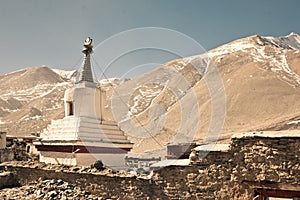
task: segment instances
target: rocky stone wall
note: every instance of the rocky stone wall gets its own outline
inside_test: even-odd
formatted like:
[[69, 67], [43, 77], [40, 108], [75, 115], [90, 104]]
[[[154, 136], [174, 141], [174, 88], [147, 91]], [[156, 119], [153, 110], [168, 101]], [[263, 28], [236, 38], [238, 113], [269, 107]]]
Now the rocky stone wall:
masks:
[[300, 137], [281, 136], [267, 137], [262, 136], [249, 136], [232, 138], [230, 149], [226, 152], [211, 152], [207, 153], [202, 151], [194, 152], [191, 161], [192, 166], [187, 168], [181, 169], [180, 168], [162, 169], [159, 175], [162, 178], [164, 185], [169, 186], [164, 190], [173, 191], [173, 186], [177, 184], [177, 188], [182, 188], [181, 193], [188, 193], [201, 199], [253, 199], [257, 188], [291, 191], [300, 191]]
[[5, 170], [11, 172], [19, 185], [26, 185], [39, 179], [46, 180], [55, 179], [59, 179], [78, 186], [82, 189], [94, 195], [97, 195], [106, 199], [108, 198], [113, 199], [169, 199], [167, 197], [156, 183], [145, 177], [139, 177], [124, 172], [124, 173], [117, 172], [107, 169], [103, 171], [99, 171], [86, 167], [72, 167], [59, 165], [43, 164], [39, 164], [32, 162], [17, 162], [13, 163], [0, 165], [0, 170]]
[[0, 149], [2, 149], [6, 147], [6, 132], [1, 132], [0, 130]]
[[236, 187], [240, 185], [241, 192], [244, 193], [254, 194], [253, 189], [257, 188], [276, 189], [283, 190], [300, 191], [300, 138], [298, 137], [281, 136], [277, 137], [264, 137], [256, 136], [252, 137], [248, 136], [249, 137], [233, 138], [231, 150], [233, 152], [232, 167], [232, 182]]
[[15, 178], [11, 172], [0, 172], [0, 189], [10, 187], [14, 187], [19, 186], [18, 182]]
[[244, 138], [233, 138], [232, 145], [232, 149], [234, 152], [233, 157], [233, 161], [236, 166], [234, 175], [244, 180], [244, 182], [248, 181], [249, 182], [261, 182], [266, 181], [276, 183], [296, 185], [300, 183], [300, 138], [288, 137], [267, 138], [259, 137], [246, 137]]
[[0, 163], [4, 162], [11, 161], [14, 159], [14, 154], [12, 150], [10, 149], [6, 149], [7, 148], [3, 149], [0, 149]]
[[233, 137], [229, 151], [212, 151], [208, 152], [200, 151], [193, 151], [191, 158], [191, 165], [187, 166], [167, 167], [163, 168], [156, 172], [151, 176], [136, 176], [125, 173], [115, 172], [108, 169], [100, 172], [94, 169], [75, 167], [71, 168], [66, 166], [39, 164], [33, 162], [33, 164], [1, 164], [0, 169], [12, 172], [20, 185], [23, 185], [40, 178], [45, 179], [60, 179], [78, 185], [86, 191], [99, 195], [105, 198], [118, 199], [229, 199], [253, 199], [256, 189], [273, 189], [289, 191], [300, 191], [300, 137], [290, 137], [286, 136], [282, 137], [244, 136], [246, 137]]
[[[241, 197], [237, 194], [231, 193], [228, 194], [228, 188], [235, 186], [231, 179], [232, 169], [232, 152], [197, 152], [191, 161], [191, 166], [181, 167], [168, 167], [164, 168], [157, 172], [153, 178], [161, 185], [169, 199], [233, 199], [234, 196]], [[205, 158], [198, 154], [206, 154]]]

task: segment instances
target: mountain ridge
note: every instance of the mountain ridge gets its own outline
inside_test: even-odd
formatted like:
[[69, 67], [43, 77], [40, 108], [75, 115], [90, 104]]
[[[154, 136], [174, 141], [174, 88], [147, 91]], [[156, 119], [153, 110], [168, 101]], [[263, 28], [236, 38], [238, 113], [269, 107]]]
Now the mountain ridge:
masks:
[[[235, 40], [207, 52], [222, 78], [226, 95], [226, 116], [224, 126], [220, 134], [220, 138], [228, 138], [234, 132], [239, 132], [259, 130], [291, 130], [300, 128], [300, 104], [297, 100], [300, 96], [300, 36], [294, 32], [286, 36], [275, 38], [275, 37], [255, 35]], [[153, 137], [145, 138], [136, 138], [130, 135], [135, 144], [135, 152], [149, 151], [159, 149], [160, 145], [155, 140], [160, 141], [162, 146], [168, 143], [177, 135], [180, 128], [188, 132], [195, 128], [196, 133], [193, 139], [200, 142], [206, 137], [210, 122], [212, 108], [210, 94], [205, 81], [205, 75], [207, 70], [208, 60], [202, 54], [189, 57], [172, 60], [147, 73], [130, 80], [124, 81], [113, 79], [109, 81], [102, 80], [99, 84], [106, 87], [106, 93], [107, 97], [104, 106], [105, 120], [112, 120], [116, 117], [111, 104], [110, 98], [114, 96], [117, 89], [124, 95], [124, 102], [129, 104], [129, 110], [125, 111], [120, 127], [128, 133], [136, 131], [125, 122], [134, 122], [138, 126], [144, 126], [157, 132]], [[76, 75], [75, 71], [69, 72], [42, 67], [21, 70], [0, 76], [1, 95], [0, 100], [0, 125], [11, 135], [24, 135], [41, 131], [54, 119], [63, 118], [63, 94], [65, 89], [73, 86]], [[182, 122], [181, 112], [183, 107], [193, 110], [191, 97], [196, 97], [200, 116], [190, 116], [186, 124]], [[155, 121], [157, 126], [164, 121], [163, 127], [156, 128], [151, 120]], [[157, 109], [157, 105], [162, 106], [161, 110]], [[29, 79], [21, 83], [22, 78]], [[47, 80], [45, 83], [39, 79]]]

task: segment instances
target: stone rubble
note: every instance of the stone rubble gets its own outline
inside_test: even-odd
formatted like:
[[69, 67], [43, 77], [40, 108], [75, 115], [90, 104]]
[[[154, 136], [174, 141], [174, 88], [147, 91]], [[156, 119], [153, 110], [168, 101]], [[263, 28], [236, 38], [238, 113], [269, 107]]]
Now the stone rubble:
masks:
[[2, 189], [0, 193], [0, 199], [60, 199], [64, 200], [69, 199], [88, 199], [99, 200], [104, 198], [94, 195], [89, 192], [82, 190], [80, 187], [61, 180], [62, 179], [58, 179], [44, 180], [40, 179], [30, 183], [21, 187], [10, 188]]
[[[116, 171], [106, 168], [102, 170], [98, 170], [93, 167], [66, 166], [62, 165], [47, 164], [31, 161], [15, 161], [0, 164], [0, 171], [3, 175], [0, 178], [0, 183], [4, 185], [4, 180], [11, 180], [9, 176], [15, 179], [17, 183], [24, 186], [20, 188], [6, 189], [0, 190], [1, 195], [0, 199], [11, 199], [18, 198], [17, 196], [37, 198], [42, 194], [41, 198], [50, 199], [59, 195], [69, 194], [68, 191], [73, 189], [74, 196], [69, 198], [77, 199], [87, 199], [95, 197], [89, 195], [97, 195], [105, 199], [219, 199], [230, 200], [253, 199], [255, 194], [262, 189], [276, 189], [296, 192], [300, 192], [300, 134], [286, 135], [280, 134], [267, 136], [261, 134], [238, 136], [232, 138], [229, 148], [225, 151], [214, 150], [208, 151], [205, 149], [194, 149], [190, 157], [190, 166], [171, 166], [162, 168], [149, 176], [134, 175], [124, 171]], [[71, 188], [59, 188], [64, 186], [66, 181]], [[47, 180], [43, 184], [42, 180]], [[14, 195], [12, 196], [2, 196], [5, 195]], [[299, 195], [294, 193], [291, 195]]]
[[[48, 163], [48, 164], [36, 161], [11, 161], [9, 162], [5, 162], [0, 164], [0, 168], [3, 166], [9, 167], [10, 166], [24, 167], [33, 169], [54, 170], [57, 172], [71, 172], [75, 173], [92, 174], [102, 175], [113, 176], [130, 177], [137, 176], [122, 170], [116, 170], [102, 166], [101, 168], [97, 169], [94, 165], [88, 166], [72, 166], [57, 164], [52, 164]], [[140, 176], [146, 176], [141, 174]]]

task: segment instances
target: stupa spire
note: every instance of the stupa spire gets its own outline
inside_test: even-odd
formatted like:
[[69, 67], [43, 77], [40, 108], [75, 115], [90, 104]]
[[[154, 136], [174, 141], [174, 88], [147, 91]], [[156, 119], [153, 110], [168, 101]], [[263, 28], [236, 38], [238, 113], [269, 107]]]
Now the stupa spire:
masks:
[[83, 47], [82, 53], [84, 53], [84, 57], [81, 69], [77, 83], [87, 82], [94, 83], [94, 81], [91, 66], [90, 58], [90, 54], [94, 53], [93, 52], [93, 50], [92, 39], [89, 37], [85, 40], [84, 45], [84, 49]]

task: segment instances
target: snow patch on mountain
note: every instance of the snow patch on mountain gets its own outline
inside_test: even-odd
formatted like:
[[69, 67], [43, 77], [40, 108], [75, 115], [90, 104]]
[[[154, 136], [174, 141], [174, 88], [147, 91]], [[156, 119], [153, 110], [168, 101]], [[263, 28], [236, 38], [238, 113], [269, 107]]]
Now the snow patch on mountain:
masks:
[[266, 36], [267, 37], [256, 35], [245, 38], [240, 39], [221, 46], [208, 52], [209, 57], [214, 57], [223, 55], [237, 52], [238, 51], [248, 51], [248, 50], [253, 48], [258, 50], [260, 53], [262, 49], [263, 49], [265, 45], [270, 44], [278, 48], [300, 50], [300, 37], [297, 33], [292, 33], [287, 36], [279, 37], [278, 38], [274, 37]]
[[263, 37], [266, 39], [271, 43], [279, 47], [285, 48], [287, 49], [291, 49], [300, 50], [300, 36], [297, 34], [293, 32], [289, 34], [289, 35], [276, 38], [274, 37]]
[[27, 71], [24, 69], [20, 69], [18, 70], [4, 74], [3, 76], [7, 76], [13, 74], [23, 72], [21, 73], [25, 73]]
[[240, 39], [230, 43], [223, 45], [222, 46], [208, 52], [208, 55], [211, 57], [215, 57], [224, 55], [233, 53], [239, 51], [243, 51], [247, 49], [254, 48], [256, 48], [256, 46], [255, 44], [251, 42], [251, 36], [250, 38], [246, 38]]
[[6, 91], [3, 95], [2, 93], [1, 97], [3, 100], [7, 100], [10, 98], [14, 98], [20, 101], [23, 101], [28, 102], [37, 98], [40, 98], [45, 96], [50, 93], [54, 90], [61, 87], [61, 89], [65, 89], [64, 86], [66, 86], [70, 84], [71, 83], [65, 82], [61, 82], [63, 83], [51, 84], [48, 83], [44, 84], [39, 84], [31, 88], [20, 90], [12, 91], [14, 90]]
[[[300, 84], [300, 76], [290, 69], [290, 68], [288, 64], [286, 59], [286, 55], [284, 54], [283, 54], [279, 56], [279, 57], [272, 60], [271, 63], [273, 67], [270, 69], [273, 70], [275, 72], [284, 72], [286, 76], [288, 76], [286, 80], [286, 77], [284, 75], [282, 76], [289, 84], [289, 80], [294, 79], [299, 86]], [[295, 84], [290, 84], [293, 85]]]
[[22, 118], [20, 119], [23, 120], [27, 121], [30, 120], [38, 120], [42, 118], [42, 116], [40, 115], [36, 115], [31, 117], [25, 116]]
[[292, 124], [296, 124], [300, 123], [300, 120], [293, 120], [295, 121], [291, 121], [286, 124], [288, 125]]
[[68, 70], [56, 69], [52, 69], [52, 71], [53, 71], [59, 75], [63, 78], [66, 79], [70, 79], [77, 76], [76, 75], [77, 70], [67, 71]]
[[300, 37], [297, 33], [292, 33], [287, 36], [279, 37], [265, 37], [257, 35], [252, 36], [245, 38], [240, 39], [224, 45], [208, 52], [208, 55], [215, 59], [218, 63], [226, 55], [231, 54], [239, 56], [238, 52], [240, 51], [246, 55], [250, 55], [250, 58], [255, 62], [267, 63], [269, 68], [274, 72], [280, 74], [281, 79], [290, 84], [293, 85], [295, 84], [300, 85], [300, 76], [293, 71], [289, 66], [286, 59], [286, 54], [288, 50], [293, 50], [298, 51], [300, 48]]
[[134, 97], [132, 99], [129, 106], [130, 108], [129, 112], [129, 116], [139, 114], [145, 110], [146, 110], [146, 108], [150, 107], [154, 99], [163, 91], [164, 88], [165, 87], [159, 84], [155, 84], [151, 83], [153, 84], [147, 84], [137, 88], [133, 94]]
[[106, 79], [103, 79], [99, 81], [98, 82], [97, 87], [101, 88], [101, 89], [106, 91], [116, 87], [117, 86], [121, 84], [124, 80], [123, 80], [119, 78], [110, 78]]
[[99, 84], [104, 85], [118, 85], [123, 81], [119, 78], [114, 77], [114, 78], [103, 79], [99, 81]]
[[236, 40], [227, 44], [221, 46], [210, 51], [205, 54], [198, 55], [185, 58], [182, 59], [177, 62], [172, 64], [176, 71], [181, 72], [188, 64], [192, 64], [194, 66], [203, 66], [196, 68], [202, 76], [205, 72], [206, 68], [209, 64], [210, 60], [213, 58], [216, 63], [220, 63], [224, 56], [231, 54], [237, 57], [242, 56], [238, 53], [242, 53], [247, 56], [255, 62], [267, 63], [268, 68], [275, 73], [279, 73], [282, 80], [292, 85], [300, 85], [300, 76], [293, 71], [289, 66], [286, 59], [286, 54], [288, 50], [300, 51], [300, 37], [297, 33], [292, 33], [286, 36], [280, 37], [274, 37], [255, 35], [248, 37]]

